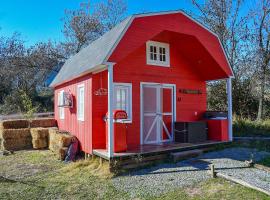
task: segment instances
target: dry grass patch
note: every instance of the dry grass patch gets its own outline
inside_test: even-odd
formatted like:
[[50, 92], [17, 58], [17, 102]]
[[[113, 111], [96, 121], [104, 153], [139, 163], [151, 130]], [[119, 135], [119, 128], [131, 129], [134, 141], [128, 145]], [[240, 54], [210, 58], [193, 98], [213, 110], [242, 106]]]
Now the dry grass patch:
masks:
[[70, 173], [70, 175], [76, 175], [79, 171], [84, 170], [88, 172], [90, 174], [104, 179], [111, 178], [115, 175], [114, 174], [110, 172], [109, 162], [102, 162], [101, 164], [99, 158], [94, 158], [90, 160], [80, 160], [76, 162], [71, 163], [61, 169], [62, 172], [65, 173]]

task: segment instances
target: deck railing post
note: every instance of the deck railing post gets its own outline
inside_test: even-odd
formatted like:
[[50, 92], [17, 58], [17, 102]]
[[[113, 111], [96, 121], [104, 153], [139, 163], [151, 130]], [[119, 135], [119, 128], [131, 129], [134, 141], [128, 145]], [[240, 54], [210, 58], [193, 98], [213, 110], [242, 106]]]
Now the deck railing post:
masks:
[[114, 148], [113, 150], [114, 144], [114, 137], [113, 120], [113, 69], [114, 63], [107, 63], [108, 69], [108, 120], [107, 118], [108, 122], [108, 157], [110, 158], [114, 157], [113, 156]]
[[228, 109], [228, 127], [229, 137], [229, 141], [233, 141], [233, 137], [232, 122], [232, 88], [231, 77], [226, 80], [227, 84], [227, 93]]

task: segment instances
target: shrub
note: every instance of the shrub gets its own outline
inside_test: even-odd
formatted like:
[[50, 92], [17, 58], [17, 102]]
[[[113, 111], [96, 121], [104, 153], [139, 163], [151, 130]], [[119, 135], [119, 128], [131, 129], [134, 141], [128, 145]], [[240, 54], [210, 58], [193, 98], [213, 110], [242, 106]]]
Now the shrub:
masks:
[[249, 119], [245, 119], [235, 118], [235, 119], [233, 122], [233, 127], [234, 135], [237, 136], [269, 136], [270, 138], [270, 119], [269, 119], [262, 121], [253, 121]]

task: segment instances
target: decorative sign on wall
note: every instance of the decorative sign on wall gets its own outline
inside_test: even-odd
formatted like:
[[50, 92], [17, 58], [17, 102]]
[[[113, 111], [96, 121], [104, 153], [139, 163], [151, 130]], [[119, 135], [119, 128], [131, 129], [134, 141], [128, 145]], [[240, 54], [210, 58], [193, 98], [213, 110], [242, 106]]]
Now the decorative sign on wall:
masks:
[[100, 88], [94, 91], [94, 94], [97, 96], [104, 96], [108, 94], [108, 90], [105, 88], [103, 88], [103, 81], [102, 72], [100, 75]]
[[187, 89], [179, 89], [179, 93], [188, 94], [202, 94], [202, 91], [201, 90]]
[[93, 93], [98, 96], [103, 96], [108, 94], [108, 93], [107, 89], [103, 88], [100, 88]]

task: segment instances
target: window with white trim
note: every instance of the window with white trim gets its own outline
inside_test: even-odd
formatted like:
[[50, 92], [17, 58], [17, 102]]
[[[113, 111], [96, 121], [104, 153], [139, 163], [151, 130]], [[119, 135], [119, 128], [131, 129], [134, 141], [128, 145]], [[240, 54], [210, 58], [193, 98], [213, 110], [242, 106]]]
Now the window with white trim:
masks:
[[127, 114], [129, 120], [132, 120], [132, 84], [128, 83], [114, 83], [114, 104], [113, 109], [121, 110], [125, 110]]
[[169, 67], [170, 65], [169, 47], [169, 45], [168, 43], [164, 43], [152, 41], [148, 41], [146, 44], [147, 62], [148, 65], [155, 65]]
[[65, 115], [65, 114], [64, 110], [65, 111], [63, 106], [64, 98], [64, 90], [60, 90], [62, 91], [59, 91], [58, 96], [58, 103], [59, 113], [59, 117], [60, 119], [64, 119]]
[[84, 84], [80, 85], [79, 85], [77, 89], [77, 117], [79, 121], [84, 121], [84, 117], [85, 103], [85, 95]]

